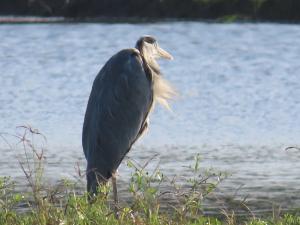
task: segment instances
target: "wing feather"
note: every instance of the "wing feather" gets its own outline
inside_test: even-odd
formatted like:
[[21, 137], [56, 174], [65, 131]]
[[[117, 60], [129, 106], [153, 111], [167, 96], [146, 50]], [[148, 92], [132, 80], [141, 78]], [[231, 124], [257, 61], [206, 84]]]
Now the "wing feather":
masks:
[[153, 101], [152, 88], [152, 84], [144, 70], [142, 61], [137, 50], [131, 49], [121, 51], [112, 57], [103, 67], [95, 79], [89, 99], [84, 122], [82, 138], [84, 152], [88, 162], [88, 167], [92, 167], [96, 168], [101, 172], [103, 176], [110, 176], [111, 172], [116, 169], [139, 135], [151, 107]]

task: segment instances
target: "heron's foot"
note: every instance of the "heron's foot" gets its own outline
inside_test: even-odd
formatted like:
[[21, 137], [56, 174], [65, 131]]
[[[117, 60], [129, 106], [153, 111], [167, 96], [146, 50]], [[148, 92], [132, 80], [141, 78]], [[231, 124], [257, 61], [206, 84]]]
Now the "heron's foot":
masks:
[[94, 193], [88, 193], [87, 199], [89, 204], [93, 204], [96, 200], [96, 194]]
[[119, 219], [119, 213], [120, 215], [119, 208], [119, 207], [115, 205], [114, 208], [114, 214], [116, 219]]
[[114, 204], [114, 208], [115, 216], [118, 220], [119, 216], [119, 211], [118, 202], [117, 187], [117, 183], [116, 179], [117, 171], [114, 171], [112, 174], [112, 182], [113, 188]]

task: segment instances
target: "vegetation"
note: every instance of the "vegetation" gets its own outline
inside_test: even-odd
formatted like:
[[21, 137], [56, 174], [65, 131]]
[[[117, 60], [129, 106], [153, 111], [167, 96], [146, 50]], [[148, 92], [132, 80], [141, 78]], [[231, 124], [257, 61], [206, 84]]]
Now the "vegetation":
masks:
[[183, 0], [131, 0], [129, 1], [119, 0], [29, 0], [0, 0], [0, 15], [28, 15], [51, 16], [60, 16], [78, 18], [96, 17], [105, 18], [122, 18], [119, 20], [124, 20], [124, 18], [136, 18], [136, 21], [140, 21], [137, 18], [159, 19], [164, 18], [190, 19], [210, 19], [222, 21], [222, 19], [232, 21], [232, 19], [244, 20], [275, 21], [279, 21], [300, 22], [300, 1], [296, 0]]
[[[299, 213], [280, 215], [275, 215], [268, 219], [258, 219], [253, 215], [246, 218], [239, 218], [232, 212], [223, 211], [217, 219], [203, 215], [201, 203], [205, 197], [211, 193], [224, 178], [224, 174], [215, 172], [211, 170], [201, 173], [200, 168], [200, 156], [196, 155], [194, 165], [189, 167], [192, 176], [179, 183], [175, 178], [169, 179], [162, 174], [158, 167], [152, 173], [146, 169], [151, 159], [143, 165], [128, 160], [128, 166], [133, 170], [128, 190], [131, 200], [119, 204], [117, 219], [113, 212], [114, 207], [110, 193], [110, 185], [103, 186], [99, 189], [100, 194], [94, 198], [92, 204], [88, 201], [87, 194], [78, 192], [77, 183], [64, 180], [58, 185], [43, 186], [46, 182], [43, 176], [44, 157], [43, 148], [37, 148], [33, 141], [33, 137], [41, 134], [36, 130], [29, 127], [24, 127], [24, 135], [17, 136], [24, 149], [24, 158], [20, 159], [20, 165], [25, 175], [30, 191], [16, 191], [15, 183], [8, 177], [0, 178], [0, 225], [44, 225], [99, 224], [146, 225], [171, 224], [202, 225], [235, 225], [239, 224], [250, 225], [300, 225], [300, 217]], [[163, 199], [166, 195], [173, 202], [164, 206]], [[167, 182], [169, 187], [165, 190], [162, 184]]]

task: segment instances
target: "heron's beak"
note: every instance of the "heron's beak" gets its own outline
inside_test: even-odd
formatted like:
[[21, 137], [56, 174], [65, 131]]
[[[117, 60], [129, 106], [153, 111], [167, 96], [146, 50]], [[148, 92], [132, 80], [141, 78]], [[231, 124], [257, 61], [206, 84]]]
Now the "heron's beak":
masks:
[[157, 50], [160, 57], [170, 60], [173, 60], [173, 56], [169, 53], [163, 49], [158, 46], [157, 45]]

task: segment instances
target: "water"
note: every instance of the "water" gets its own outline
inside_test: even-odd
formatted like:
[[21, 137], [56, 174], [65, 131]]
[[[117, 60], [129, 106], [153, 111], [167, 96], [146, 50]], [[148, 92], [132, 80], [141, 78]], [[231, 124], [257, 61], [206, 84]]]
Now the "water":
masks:
[[[16, 125], [29, 124], [43, 132], [47, 137], [47, 155], [49, 179], [55, 180], [59, 177], [71, 177], [75, 174], [74, 164], [79, 161], [84, 169], [85, 163], [81, 148], [81, 132], [84, 114], [93, 79], [108, 58], [122, 48], [132, 47], [140, 35], [149, 34], [156, 36], [161, 46], [174, 55], [175, 61], [160, 61], [162, 71], [180, 93], [180, 97], [172, 103], [173, 114], [161, 108], [157, 107], [151, 117], [150, 130], [146, 136], [136, 144], [129, 156], [140, 162], [159, 152], [162, 170], [170, 176], [184, 171], [184, 166], [191, 164], [194, 155], [199, 152], [203, 157], [202, 164], [203, 168], [211, 167], [228, 172], [232, 175], [221, 184], [219, 192], [229, 195], [242, 185], [239, 195], [253, 199], [280, 203], [286, 207], [297, 207], [300, 202], [300, 151], [283, 151], [286, 146], [299, 144], [300, 130], [300, 83], [299, 79], [300, 63], [300, 27], [296, 25], [258, 24], [209, 24], [194, 22], [175, 22], [171, 23], [139, 24], [60, 24], [28, 25], [0, 25], [0, 81], [1, 85], [0, 98], [0, 131], [14, 134]], [[15, 177], [23, 177], [16, 158], [19, 152], [10, 150], [5, 142], [1, 140], [0, 176], [9, 175]], [[120, 169], [120, 180], [126, 181], [129, 171], [123, 164]]]

